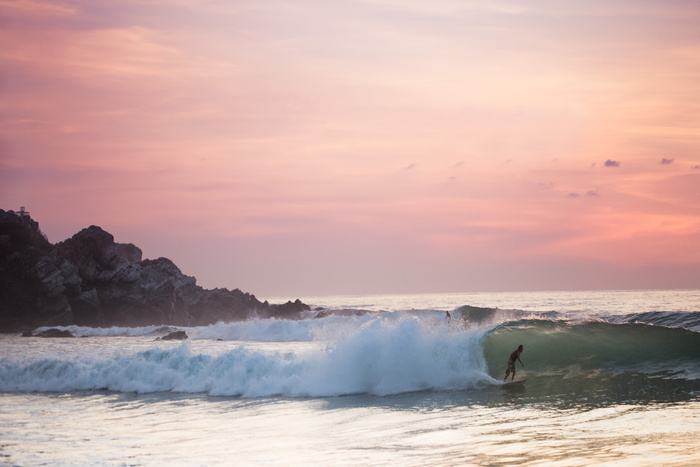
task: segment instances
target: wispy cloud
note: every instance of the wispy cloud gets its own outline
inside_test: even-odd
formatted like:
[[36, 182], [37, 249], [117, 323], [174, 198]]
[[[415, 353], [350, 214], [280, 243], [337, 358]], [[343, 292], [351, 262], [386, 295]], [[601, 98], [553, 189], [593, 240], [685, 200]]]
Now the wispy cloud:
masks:
[[609, 159], [605, 161], [604, 166], [607, 167], [619, 167], [620, 165], [620, 161], [618, 161]]
[[35, 17], [66, 16], [73, 15], [77, 12], [73, 9], [64, 5], [58, 5], [45, 1], [23, 0], [0, 0], [0, 7], [3, 8], [7, 16], [14, 16], [19, 15], [29, 17]]

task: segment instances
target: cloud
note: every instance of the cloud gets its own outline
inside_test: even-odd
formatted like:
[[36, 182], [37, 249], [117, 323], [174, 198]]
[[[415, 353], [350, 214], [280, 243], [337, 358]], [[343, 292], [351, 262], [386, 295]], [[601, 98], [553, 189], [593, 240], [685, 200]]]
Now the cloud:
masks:
[[620, 165], [620, 161], [617, 161], [609, 159], [605, 161], [604, 166], [607, 167], [619, 167]]
[[663, 158], [660, 163], [663, 165], [668, 165], [674, 162], [675, 158], [668, 159], [664, 158]]
[[417, 164], [415, 163], [413, 163], [409, 165], [404, 168], [406, 170], [411, 170], [415, 168]]
[[691, 166], [691, 169], [700, 170], [700, 165], [693, 165], [695, 166]]
[[[595, 197], [600, 196], [598, 192], [594, 190], [590, 190], [585, 193], [585, 196], [590, 197]], [[576, 192], [572, 192], [567, 195], [570, 198], [578, 198], [582, 196], [578, 193]]]

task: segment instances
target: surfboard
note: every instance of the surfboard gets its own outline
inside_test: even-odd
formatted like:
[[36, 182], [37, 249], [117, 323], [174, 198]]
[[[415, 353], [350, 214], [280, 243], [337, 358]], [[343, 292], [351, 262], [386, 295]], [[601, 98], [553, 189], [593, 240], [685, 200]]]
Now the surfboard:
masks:
[[522, 387], [527, 380], [528, 379], [520, 379], [522, 380], [518, 380], [507, 382], [501, 385], [501, 386], [505, 388], [509, 388]]

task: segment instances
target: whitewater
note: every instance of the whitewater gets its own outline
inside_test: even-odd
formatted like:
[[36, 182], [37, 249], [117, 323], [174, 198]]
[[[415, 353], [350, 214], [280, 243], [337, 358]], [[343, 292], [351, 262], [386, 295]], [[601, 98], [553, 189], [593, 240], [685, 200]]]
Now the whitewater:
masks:
[[[301, 298], [313, 308], [300, 320], [254, 320], [197, 327], [92, 328], [65, 326], [76, 338], [31, 338], [14, 335], [0, 335], [0, 465], [605, 465], [696, 465], [700, 458], [700, 290], [679, 290], [339, 296]], [[526, 379], [525, 385], [503, 386], [506, 359], [519, 344], [525, 345], [515, 379]], [[160, 340], [175, 329], [187, 332], [186, 341]], [[285, 302], [287, 296], [269, 302]]]

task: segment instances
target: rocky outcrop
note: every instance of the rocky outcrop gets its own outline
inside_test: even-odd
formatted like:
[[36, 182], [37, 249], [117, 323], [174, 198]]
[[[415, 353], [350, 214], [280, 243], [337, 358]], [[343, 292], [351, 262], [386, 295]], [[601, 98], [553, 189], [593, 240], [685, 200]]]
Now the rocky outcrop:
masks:
[[0, 292], [0, 331], [18, 331], [35, 328], [39, 326], [80, 325], [105, 327], [112, 326], [140, 326], [158, 324], [183, 326], [206, 325], [221, 321], [245, 320], [251, 317], [270, 318], [299, 319], [301, 312], [310, 309], [299, 300], [278, 305], [261, 302], [253, 295], [238, 290], [218, 289], [208, 290], [196, 285], [195, 277], [185, 276], [174, 263], [166, 258], [142, 260], [142, 251], [132, 244], [116, 244], [112, 235], [96, 226], [84, 229], [68, 239], [55, 245], [50, 244], [40, 231], [37, 223], [26, 215], [20, 216], [11, 211], [0, 211], [0, 280], [3, 286]]
[[158, 339], [161, 340], [184, 340], [188, 339], [188, 336], [185, 331], [174, 331]]
[[66, 330], [62, 330], [53, 328], [46, 330], [42, 331], [36, 334], [36, 337], [53, 338], [72, 338], [74, 337], [72, 333]]

